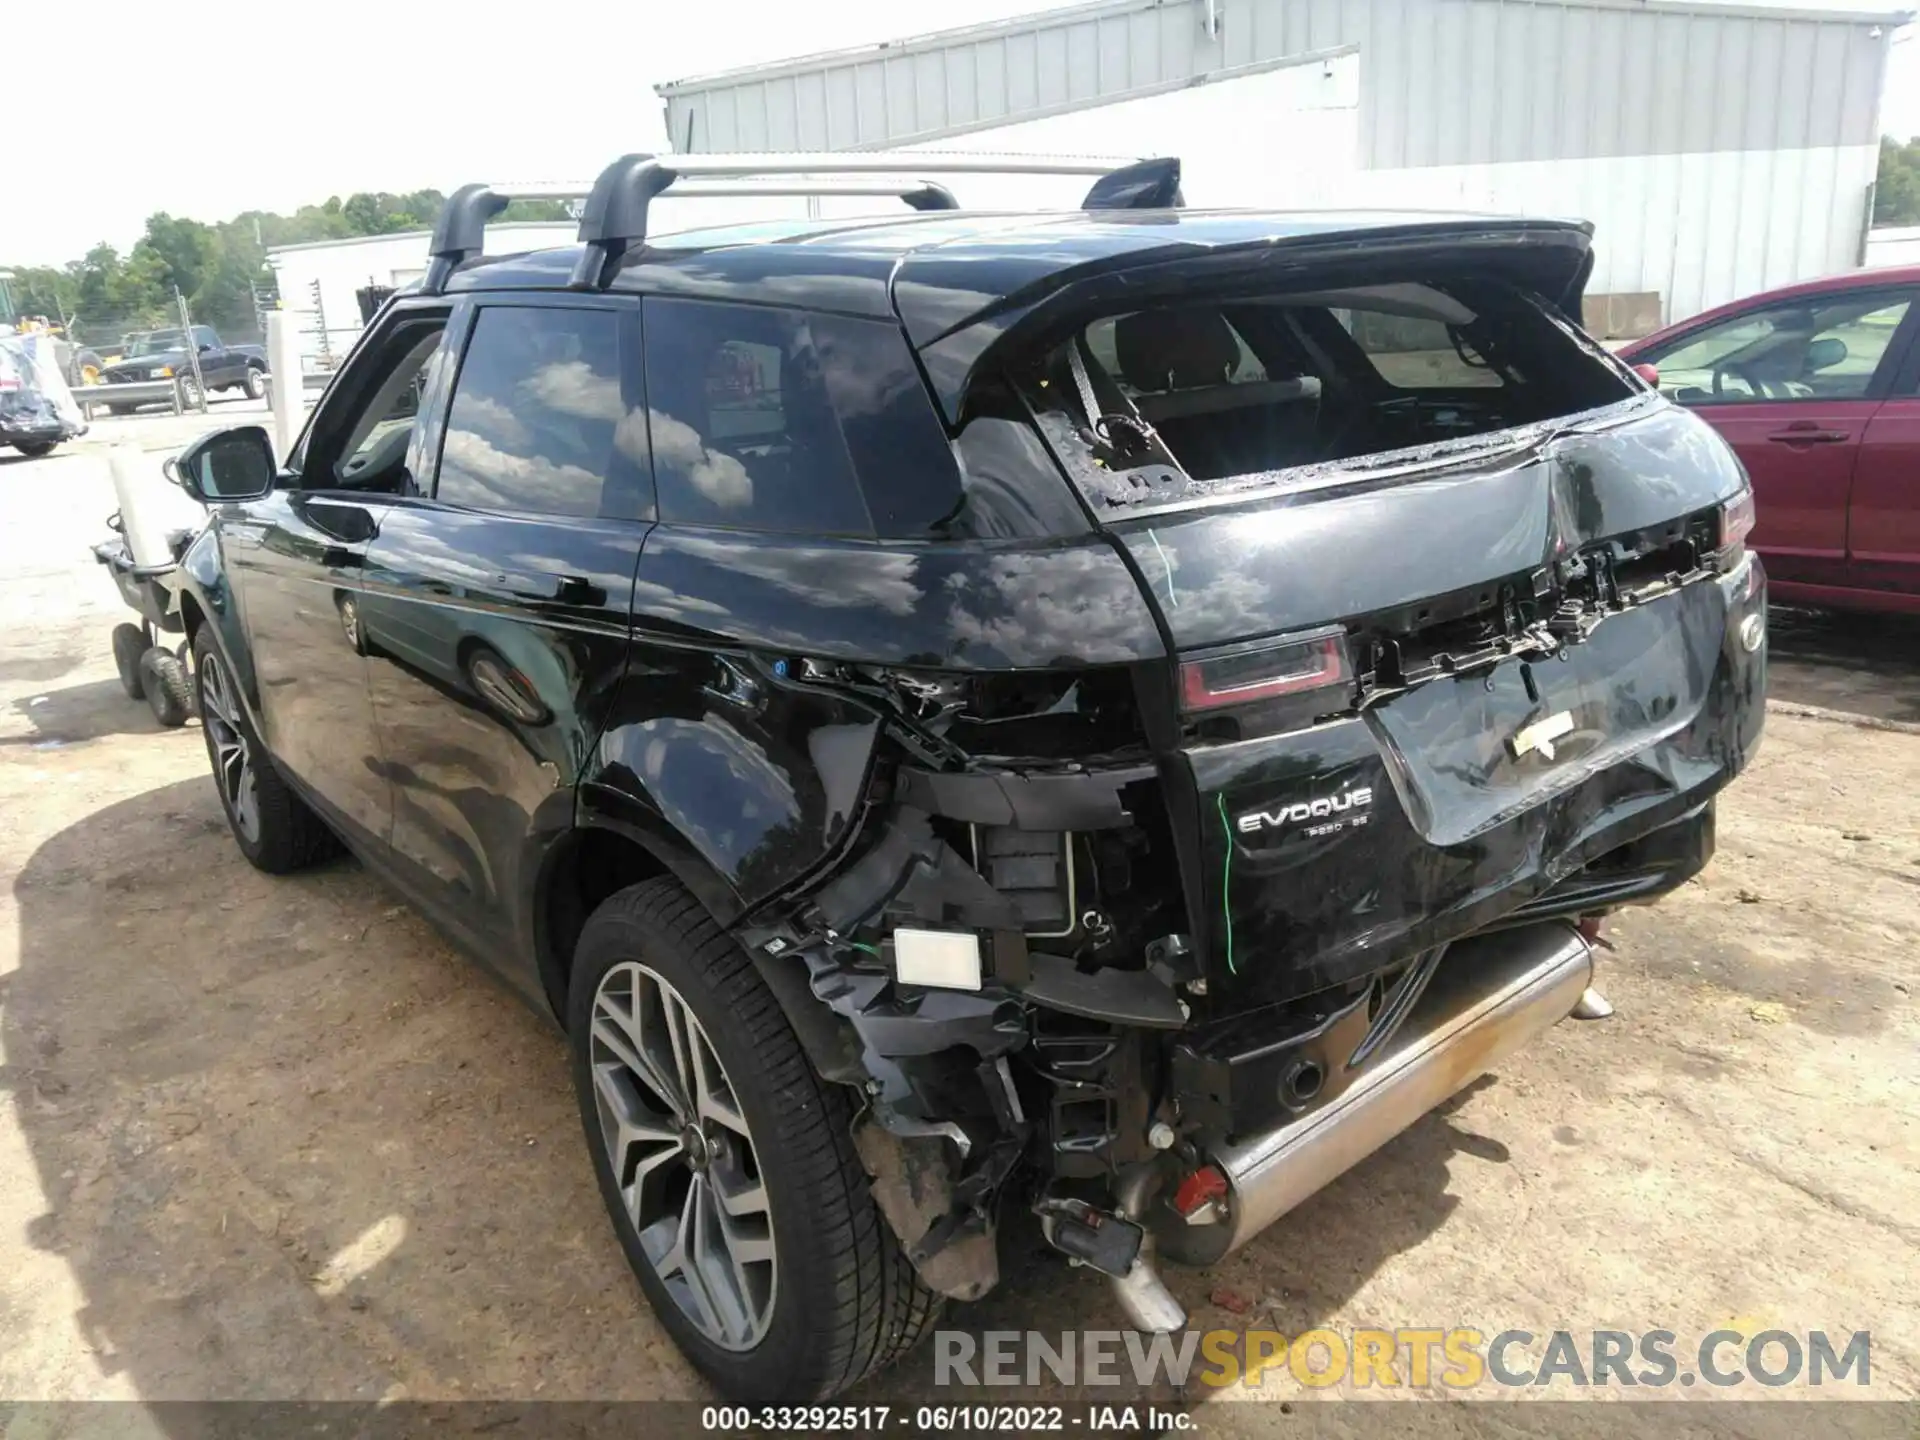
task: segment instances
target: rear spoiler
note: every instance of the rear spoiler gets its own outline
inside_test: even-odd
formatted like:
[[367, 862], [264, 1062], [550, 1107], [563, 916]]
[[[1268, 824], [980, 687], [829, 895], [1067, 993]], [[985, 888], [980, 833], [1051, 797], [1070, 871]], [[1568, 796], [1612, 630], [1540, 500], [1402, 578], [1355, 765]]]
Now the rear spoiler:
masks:
[[1243, 227], [1257, 216], [1234, 215], [1235, 238], [1210, 244], [1206, 215], [1157, 217], [1132, 244], [1116, 243], [1108, 253], [1043, 274], [1003, 297], [992, 298], [956, 319], [966, 262], [947, 259], [939, 247], [908, 255], [894, 278], [895, 304], [949, 425], [959, 424], [972, 383], [1015, 347], [1056, 342], [1088, 314], [1124, 312], [1156, 297], [1243, 293], [1253, 287], [1272, 293], [1330, 283], [1360, 283], [1382, 265], [1441, 260], [1488, 267], [1548, 300], [1573, 324], [1580, 325], [1583, 294], [1594, 264], [1590, 222], [1480, 218], [1395, 225], [1300, 229], [1301, 216], [1274, 216], [1274, 233], [1247, 239]]

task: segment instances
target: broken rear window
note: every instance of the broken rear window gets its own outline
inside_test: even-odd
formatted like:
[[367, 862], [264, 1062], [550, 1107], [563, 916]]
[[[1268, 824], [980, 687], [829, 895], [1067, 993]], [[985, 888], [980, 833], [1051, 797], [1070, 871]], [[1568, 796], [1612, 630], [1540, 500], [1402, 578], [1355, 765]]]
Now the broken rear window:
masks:
[[1536, 299], [1497, 281], [1434, 278], [1175, 302], [1089, 317], [1070, 337], [1031, 360], [1017, 380], [1071, 472], [1099, 509], [1126, 509], [1290, 483], [1322, 473], [1411, 463], [1513, 439], [1527, 428], [1624, 400], [1636, 393], [1619, 372]]

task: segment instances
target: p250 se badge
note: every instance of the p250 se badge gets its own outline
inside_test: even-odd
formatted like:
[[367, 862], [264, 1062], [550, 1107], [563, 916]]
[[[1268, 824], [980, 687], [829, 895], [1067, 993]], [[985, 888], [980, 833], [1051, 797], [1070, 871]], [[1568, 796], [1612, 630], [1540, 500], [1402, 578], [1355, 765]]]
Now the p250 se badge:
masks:
[[1255, 834], [1268, 830], [1298, 829], [1305, 834], [1323, 834], [1367, 822], [1366, 812], [1373, 799], [1371, 786], [1356, 786], [1337, 795], [1316, 797], [1271, 809], [1250, 811], [1237, 817], [1234, 827], [1243, 834]]

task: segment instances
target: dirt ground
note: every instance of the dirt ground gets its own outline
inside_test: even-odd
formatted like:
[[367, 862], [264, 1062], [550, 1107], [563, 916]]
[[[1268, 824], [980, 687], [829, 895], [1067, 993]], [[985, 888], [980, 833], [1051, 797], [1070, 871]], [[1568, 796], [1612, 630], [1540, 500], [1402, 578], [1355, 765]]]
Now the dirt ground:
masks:
[[[0, 459], [0, 1169], [0, 1398], [702, 1397], [704, 1391], [647, 1311], [599, 1208], [556, 1032], [461, 959], [353, 863], [276, 881], [246, 867], [226, 835], [196, 726], [165, 733], [115, 683], [106, 636], [123, 609], [87, 551], [113, 504], [101, 454], [85, 448], [38, 463]], [[1920, 1397], [1920, 1017], [1920, 733], [1775, 710], [1760, 759], [1723, 802], [1717, 861], [1666, 904], [1618, 919], [1603, 984], [1620, 1013], [1606, 1022], [1566, 1025], [1374, 1156], [1216, 1271], [1170, 1274], [1198, 1326], [1472, 1326], [1479, 1329], [1872, 1330], [1872, 1396]], [[1777, 699], [1895, 723], [1920, 721], [1920, 627], [1778, 617]], [[974, 1329], [1119, 1327], [1118, 1311], [1097, 1279], [1015, 1254], [1000, 1292], [949, 1321]], [[927, 1398], [933, 1361], [925, 1352], [855, 1398]], [[1233, 1402], [1302, 1398], [1285, 1377], [1216, 1397], [1221, 1420]]]

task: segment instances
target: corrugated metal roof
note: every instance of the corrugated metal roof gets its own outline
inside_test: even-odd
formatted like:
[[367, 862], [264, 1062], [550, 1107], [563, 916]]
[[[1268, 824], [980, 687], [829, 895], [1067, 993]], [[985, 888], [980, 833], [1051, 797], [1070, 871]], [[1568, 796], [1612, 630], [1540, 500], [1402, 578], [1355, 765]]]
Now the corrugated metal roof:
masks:
[[1885, 49], [1906, 11], [1831, 11], [1629, 0], [1343, 0], [1105, 0], [1099, 3], [661, 85], [669, 136], [681, 151], [847, 149], [918, 143], [1358, 47], [1361, 56], [1360, 165], [1372, 169], [1711, 151], [1795, 149], [1875, 143]]

